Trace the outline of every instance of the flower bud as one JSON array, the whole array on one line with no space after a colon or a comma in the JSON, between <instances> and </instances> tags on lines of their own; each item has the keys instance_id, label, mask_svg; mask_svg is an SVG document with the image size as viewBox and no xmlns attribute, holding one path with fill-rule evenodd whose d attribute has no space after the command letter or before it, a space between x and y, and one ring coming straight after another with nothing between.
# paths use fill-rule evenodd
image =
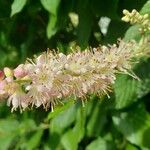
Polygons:
<instances>
[{"instance_id":1,"label":"flower bud","mask_svg":"<svg viewBox=\"0 0 150 150\"><path fill-rule=\"evenodd\" d=\"M122 21L129 22L130 20L128 16L124 16L123 18L122 16Z\"/></svg>"},{"instance_id":2,"label":"flower bud","mask_svg":"<svg viewBox=\"0 0 150 150\"><path fill-rule=\"evenodd\" d=\"M17 78L21 78L26 76L26 73L24 67L23 69L23 64L19 65L14 71L14 76Z\"/></svg>"},{"instance_id":3,"label":"flower bud","mask_svg":"<svg viewBox=\"0 0 150 150\"><path fill-rule=\"evenodd\" d=\"M146 14L142 17L145 19L146 19L150 16L147 14Z\"/></svg>"},{"instance_id":4,"label":"flower bud","mask_svg":"<svg viewBox=\"0 0 150 150\"><path fill-rule=\"evenodd\" d=\"M127 15L129 12L128 10L124 9L123 12L123 14Z\"/></svg>"},{"instance_id":5,"label":"flower bud","mask_svg":"<svg viewBox=\"0 0 150 150\"><path fill-rule=\"evenodd\" d=\"M5 67L4 69L4 73L6 77L13 77L13 70L9 69L11 68Z\"/></svg>"},{"instance_id":6,"label":"flower bud","mask_svg":"<svg viewBox=\"0 0 150 150\"><path fill-rule=\"evenodd\" d=\"M4 72L0 70L0 81L4 79Z\"/></svg>"}]
</instances>

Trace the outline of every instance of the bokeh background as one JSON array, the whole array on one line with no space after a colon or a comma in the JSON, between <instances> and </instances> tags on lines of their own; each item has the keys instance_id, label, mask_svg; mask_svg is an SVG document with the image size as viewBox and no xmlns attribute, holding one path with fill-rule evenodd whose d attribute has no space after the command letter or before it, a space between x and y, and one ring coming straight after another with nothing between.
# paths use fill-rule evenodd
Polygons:
<instances>
[{"instance_id":1,"label":"bokeh background","mask_svg":"<svg viewBox=\"0 0 150 150\"><path fill-rule=\"evenodd\" d=\"M72 98L63 106L57 107L53 113L43 110L43 108L34 108L21 113L18 111L11 113L11 108L8 107L5 100L0 102L0 150L88 150L150 150L150 59L143 59L134 69L135 72L142 80L139 82L125 75L118 76L110 99L103 97L101 99L95 95L88 98L84 108L79 100L74 104ZM132 26L121 21L122 13L123 9L131 10L135 9L141 12L141 14L150 13L150 0L63 0L0 0L0 69L6 66L14 68L19 64L24 62L27 57L32 58L34 54L38 54L44 51L48 48L58 50L64 53L68 53L74 48L79 45L83 51L88 46L96 47L103 44L111 44L116 42L118 38L123 38L126 40L134 39L139 41L141 37L136 26Z\"/></svg>"}]
</instances>

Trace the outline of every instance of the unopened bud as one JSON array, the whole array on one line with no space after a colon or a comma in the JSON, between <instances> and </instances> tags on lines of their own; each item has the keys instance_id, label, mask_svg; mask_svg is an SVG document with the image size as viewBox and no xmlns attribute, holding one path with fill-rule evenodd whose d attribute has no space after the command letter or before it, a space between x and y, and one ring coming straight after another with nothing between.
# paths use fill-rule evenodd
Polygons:
<instances>
[{"instance_id":1,"label":"unopened bud","mask_svg":"<svg viewBox=\"0 0 150 150\"><path fill-rule=\"evenodd\" d=\"M130 20L128 16L124 16L123 18L122 16L122 21L129 22Z\"/></svg>"},{"instance_id":2,"label":"unopened bud","mask_svg":"<svg viewBox=\"0 0 150 150\"><path fill-rule=\"evenodd\" d=\"M134 8L131 13L132 15L136 15L138 13Z\"/></svg>"},{"instance_id":3,"label":"unopened bud","mask_svg":"<svg viewBox=\"0 0 150 150\"><path fill-rule=\"evenodd\" d=\"M146 25L150 24L149 23L149 20L147 19L141 24Z\"/></svg>"},{"instance_id":4,"label":"unopened bud","mask_svg":"<svg viewBox=\"0 0 150 150\"><path fill-rule=\"evenodd\" d=\"M11 68L5 67L4 69L4 73L6 77L13 77L13 70L9 69Z\"/></svg>"},{"instance_id":5,"label":"unopened bud","mask_svg":"<svg viewBox=\"0 0 150 150\"><path fill-rule=\"evenodd\" d=\"M0 70L0 81L4 79L4 72Z\"/></svg>"},{"instance_id":6,"label":"unopened bud","mask_svg":"<svg viewBox=\"0 0 150 150\"><path fill-rule=\"evenodd\" d=\"M23 67L23 64L19 65L14 71L14 76L17 78L21 78L25 76L26 75L25 71Z\"/></svg>"},{"instance_id":7,"label":"unopened bud","mask_svg":"<svg viewBox=\"0 0 150 150\"><path fill-rule=\"evenodd\" d=\"M146 19L150 16L147 14L146 14L142 17L145 19Z\"/></svg>"},{"instance_id":8,"label":"unopened bud","mask_svg":"<svg viewBox=\"0 0 150 150\"><path fill-rule=\"evenodd\" d=\"M123 12L123 14L127 15L129 12L128 10L124 9Z\"/></svg>"}]
</instances>

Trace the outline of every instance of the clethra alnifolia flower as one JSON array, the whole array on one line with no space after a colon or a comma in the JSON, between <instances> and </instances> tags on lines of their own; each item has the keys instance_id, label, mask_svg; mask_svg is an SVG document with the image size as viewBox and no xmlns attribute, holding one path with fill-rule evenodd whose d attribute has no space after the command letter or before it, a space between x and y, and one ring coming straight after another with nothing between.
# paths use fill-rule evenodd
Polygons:
<instances>
[{"instance_id":1,"label":"clethra alnifolia flower","mask_svg":"<svg viewBox=\"0 0 150 150\"><path fill-rule=\"evenodd\" d=\"M22 110L26 109L27 107L34 106L38 107L42 106L47 110L50 106L52 110L58 103L62 103L64 98L73 97L81 99L83 101L86 97L86 96L94 93L99 95L108 94L111 90L111 85L115 83L116 77L116 73L121 73L128 74L135 77L132 73L132 58L136 55L134 50L138 47L136 42L129 42L125 43L121 39L116 45L108 46L109 47L103 46L96 48L91 49L87 49L84 51L77 50L67 55L60 53L54 53L50 51L43 53L37 57L32 60L31 59L27 59L26 63L19 65L16 69L12 70L8 68L4 68L4 74L2 70L0 73L0 98L8 98L8 105L12 107L12 111L18 108Z\"/></svg>"}]
</instances>

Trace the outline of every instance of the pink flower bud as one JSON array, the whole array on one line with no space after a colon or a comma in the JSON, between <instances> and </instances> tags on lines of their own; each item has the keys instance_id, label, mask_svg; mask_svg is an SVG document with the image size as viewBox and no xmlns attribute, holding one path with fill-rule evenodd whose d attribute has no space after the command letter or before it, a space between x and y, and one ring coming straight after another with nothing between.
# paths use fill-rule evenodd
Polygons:
<instances>
[{"instance_id":1,"label":"pink flower bud","mask_svg":"<svg viewBox=\"0 0 150 150\"><path fill-rule=\"evenodd\" d=\"M14 76L17 78L22 78L26 76L26 73L24 67L23 69L24 65L22 64L18 66L14 71Z\"/></svg>"},{"instance_id":2,"label":"pink flower bud","mask_svg":"<svg viewBox=\"0 0 150 150\"><path fill-rule=\"evenodd\" d=\"M4 79L4 72L0 70L0 81Z\"/></svg>"},{"instance_id":3,"label":"pink flower bud","mask_svg":"<svg viewBox=\"0 0 150 150\"><path fill-rule=\"evenodd\" d=\"M6 77L13 77L13 70L9 69L11 68L5 67L4 69L4 73Z\"/></svg>"}]
</instances>

